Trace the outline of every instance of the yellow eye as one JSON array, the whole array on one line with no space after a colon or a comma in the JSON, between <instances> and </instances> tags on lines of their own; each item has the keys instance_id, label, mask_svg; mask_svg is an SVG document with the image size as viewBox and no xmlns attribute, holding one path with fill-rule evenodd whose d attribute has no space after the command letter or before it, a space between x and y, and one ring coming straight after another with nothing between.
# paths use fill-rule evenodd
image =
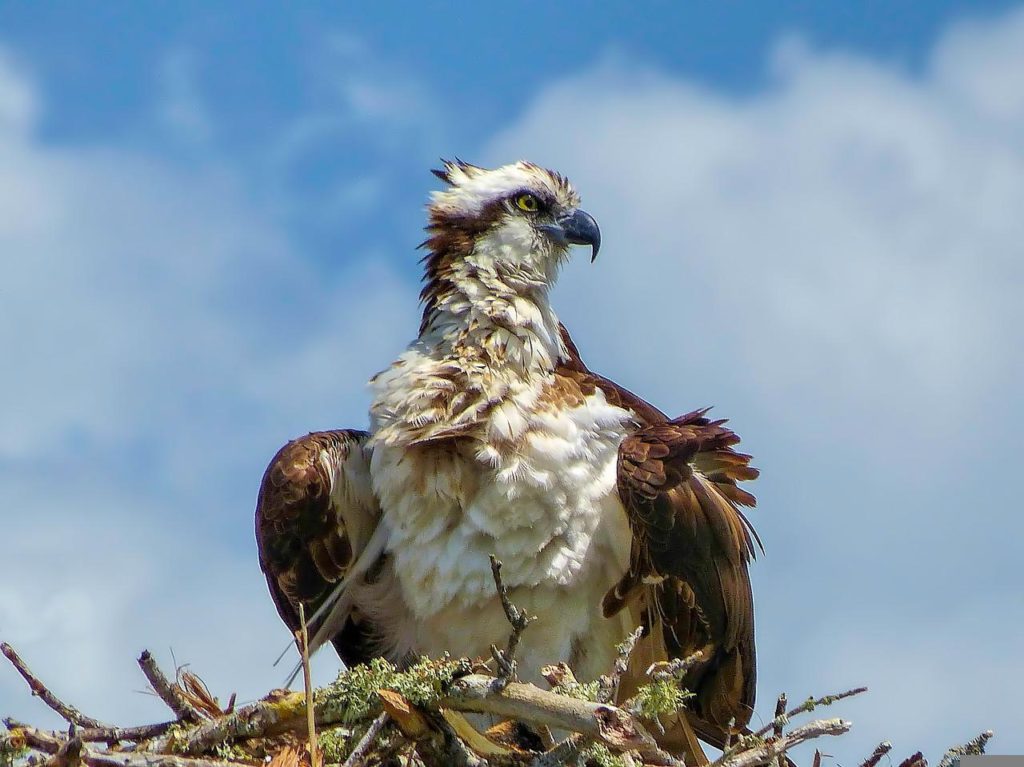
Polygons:
<instances>
[{"instance_id":1,"label":"yellow eye","mask_svg":"<svg viewBox=\"0 0 1024 767\"><path fill-rule=\"evenodd\" d=\"M539 208L539 200L533 195L528 193L524 193L516 196L515 203L519 209L528 212L536 212Z\"/></svg>"}]
</instances>

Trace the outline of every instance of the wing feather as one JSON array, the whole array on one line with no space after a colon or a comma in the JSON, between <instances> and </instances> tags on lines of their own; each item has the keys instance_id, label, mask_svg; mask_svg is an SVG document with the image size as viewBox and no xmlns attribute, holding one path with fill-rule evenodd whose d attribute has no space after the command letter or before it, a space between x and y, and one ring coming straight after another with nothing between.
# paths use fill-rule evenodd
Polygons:
<instances>
[{"instance_id":1,"label":"wing feather","mask_svg":"<svg viewBox=\"0 0 1024 767\"><path fill-rule=\"evenodd\" d=\"M303 603L308 617L317 613L351 569L377 525L381 513L370 484L368 433L352 430L314 432L285 444L276 454L264 474L257 503L255 521L260 564L282 620L293 631L299 627L298 604ZM330 637L343 661L349 665L371 659L372 628L351 604L344 604L344 615L335 615L333 606L317 625L332 623L331 631L314 633L313 649Z\"/></svg>"},{"instance_id":2,"label":"wing feather","mask_svg":"<svg viewBox=\"0 0 1024 767\"><path fill-rule=\"evenodd\" d=\"M701 739L721 748L735 719L735 730L745 728L753 712L756 676L753 606L748 567L760 542L739 506L754 506L755 497L737 485L759 474L749 465L750 457L733 449L740 439L720 420L709 420L706 408L672 419L629 391L587 369L563 327L563 335L570 357L560 374L574 376L583 390L599 388L608 400L634 413L637 428L623 440L619 450L617 486L633 535L630 567L603 601L604 615L611 616L628 607L645 621L652 654L678 658L702 650L706 659L689 673L683 683L694 693L687 719Z\"/></svg>"},{"instance_id":3,"label":"wing feather","mask_svg":"<svg viewBox=\"0 0 1024 767\"><path fill-rule=\"evenodd\" d=\"M672 657L684 656L703 649L706 659L683 681L695 695L691 705L694 729L712 744L724 742L731 719L739 729L747 725L753 710L756 674L752 596L747 568L755 553L752 528L737 507L737 502L753 502L753 496L733 492L736 481L752 476L747 462L724 454L738 440L722 421L709 421L700 410L673 420L642 426L624 440L619 456L618 489L634 533L632 566L615 592L623 602L625 584L632 587L633 597L652 606L653 623L664 633L666 652ZM636 457L654 454L645 446L657 444L665 466L659 473L636 465ZM651 484L651 473L666 477L660 484ZM605 606L615 610L615 598ZM701 468L710 464L709 474ZM643 584L639 590L631 584Z\"/></svg>"}]
</instances>

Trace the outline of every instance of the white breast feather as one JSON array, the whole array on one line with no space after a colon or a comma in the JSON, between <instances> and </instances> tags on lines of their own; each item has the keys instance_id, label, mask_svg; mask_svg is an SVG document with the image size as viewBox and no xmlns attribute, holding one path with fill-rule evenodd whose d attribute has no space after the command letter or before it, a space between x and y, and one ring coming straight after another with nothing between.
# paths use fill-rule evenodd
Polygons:
<instances>
[{"instance_id":1,"label":"white breast feather","mask_svg":"<svg viewBox=\"0 0 1024 767\"><path fill-rule=\"evenodd\" d=\"M387 652L397 660L410 653L486 656L491 643L503 644L509 629L496 595L488 558L492 553L503 562L503 576L517 604L539 619L522 638L521 661L526 678L537 678L541 664L580 661L580 646L606 648L573 669L585 679L609 668L615 646L631 628L625 615L610 621L601 615L601 599L627 568L631 535L615 486L618 446L632 424L632 414L609 403L599 389L583 399L544 396L557 383L553 371L566 352L547 293L565 253L538 241L538 231L521 217L515 215L480 238L472 250L450 266L455 287L437 299L424 332L392 366L373 379L371 480L382 509L382 527L392 580L385 579L365 595L365 609L393 630L385 639ZM530 168L519 164L484 175L450 166L455 185L435 198L434 205L472 215L492 199L530 181Z\"/></svg>"}]
</instances>

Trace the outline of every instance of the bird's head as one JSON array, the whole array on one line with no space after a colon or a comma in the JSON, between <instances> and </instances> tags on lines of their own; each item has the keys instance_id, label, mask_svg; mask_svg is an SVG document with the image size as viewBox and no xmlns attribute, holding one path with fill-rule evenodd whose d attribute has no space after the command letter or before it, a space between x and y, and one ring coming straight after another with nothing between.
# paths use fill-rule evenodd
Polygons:
<instances>
[{"instance_id":1,"label":"bird's head","mask_svg":"<svg viewBox=\"0 0 1024 767\"><path fill-rule=\"evenodd\" d=\"M579 208L579 195L564 176L524 161L488 170L459 160L444 162L444 167L432 172L449 186L433 194L428 209L428 239L421 245L426 249L423 300L426 305L424 322L451 287L479 283L485 291L489 284L497 284L517 294L551 287L571 245L590 245L592 261L596 257L601 243L600 229L592 216Z\"/></svg>"}]
</instances>

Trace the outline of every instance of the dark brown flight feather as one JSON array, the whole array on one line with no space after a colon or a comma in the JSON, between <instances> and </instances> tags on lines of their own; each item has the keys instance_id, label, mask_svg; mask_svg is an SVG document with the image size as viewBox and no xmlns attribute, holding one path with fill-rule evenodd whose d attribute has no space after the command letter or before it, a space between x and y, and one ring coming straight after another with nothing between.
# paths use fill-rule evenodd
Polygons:
<instances>
[{"instance_id":1,"label":"dark brown flight feather","mask_svg":"<svg viewBox=\"0 0 1024 767\"><path fill-rule=\"evenodd\" d=\"M363 445L370 435L363 431L339 430L312 433L288 443L278 451L265 472L258 498L255 522L260 564L281 618L293 632L299 627L298 604L303 602L307 616L312 616L351 566L358 553L356 549L371 534L379 516L377 503L369 489L369 468ZM331 640L345 664L350 665L372 659L372 628L353 613Z\"/></svg>"}]
</instances>

